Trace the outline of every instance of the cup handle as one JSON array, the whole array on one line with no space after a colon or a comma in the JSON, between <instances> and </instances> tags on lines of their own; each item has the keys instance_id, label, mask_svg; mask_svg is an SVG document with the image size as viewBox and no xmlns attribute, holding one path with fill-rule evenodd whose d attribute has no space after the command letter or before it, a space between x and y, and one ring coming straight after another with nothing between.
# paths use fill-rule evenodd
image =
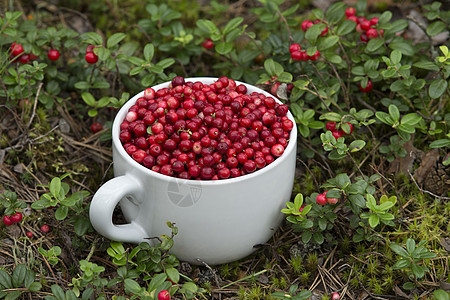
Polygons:
<instances>
[{"instance_id":1,"label":"cup handle","mask_svg":"<svg viewBox=\"0 0 450 300\"><path fill-rule=\"evenodd\" d=\"M112 220L113 212L119 201L129 194L137 199L143 199L143 192L142 187L139 181L131 175L127 174L111 179L101 186L92 198L89 212L91 224L97 232L111 240L136 243L144 242L149 236L145 230L134 220L133 220L128 224L114 225Z\"/></svg>"}]
</instances>

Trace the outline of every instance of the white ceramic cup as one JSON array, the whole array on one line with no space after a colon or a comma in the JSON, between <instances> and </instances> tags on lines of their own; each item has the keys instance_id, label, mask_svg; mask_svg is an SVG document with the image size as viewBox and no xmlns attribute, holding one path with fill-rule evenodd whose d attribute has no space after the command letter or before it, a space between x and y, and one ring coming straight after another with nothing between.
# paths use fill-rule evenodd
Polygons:
<instances>
[{"instance_id":1,"label":"white ceramic cup","mask_svg":"<svg viewBox=\"0 0 450 300\"><path fill-rule=\"evenodd\" d=\"M131 243L152 242L149 238L171 233L165 222L169 221L175 223L179 230L174 239L174 245L170 252L176 255L179 260L197 264L203 262L213 265L235 261L245 257L257 249L254 246L268 241L280 224L283 218L281 210L290 199L293 185L296 161L297 130L295 125L291 132L288 145L282 155L269 165L253 173L235 178L213 181L184 180L156 173L134 161L126 152L119 139L120 125L129 109L143 93L143 91L129 100L119 111L114 120L112 131L112 147L115 177L100 187L93 197L90 207L90 220L94 228L102 235L112 240ZM113 221L113 212L119 202L128 224L115 225ZM236 82L247 86L248 93L257 92L273 97L272 95L252 85ZM187 78L186 81L200 81L207 84L215 82L218 78ZM168 82L153 87L156 91L169 85ZM295 123L292 115L288 111L288 117Z\"/></svg>"}]
</instances>

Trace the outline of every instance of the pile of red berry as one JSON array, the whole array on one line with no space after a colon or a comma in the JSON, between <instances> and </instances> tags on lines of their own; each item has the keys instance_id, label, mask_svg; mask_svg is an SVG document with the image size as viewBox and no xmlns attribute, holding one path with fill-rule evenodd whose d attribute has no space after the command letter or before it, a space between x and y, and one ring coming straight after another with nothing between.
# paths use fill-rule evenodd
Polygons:
<instances>
[{"instance_id":1,"label":"pile of red berry","mask_svg":"<svg viewBox=\"0 0 450 300\"><path fill-rule=\"evenodd\" d=\"M377 36L383 36L384 29L377 30L375 27L378 23L379 18L374 17L369 20L362 16L356 16L356 9L352 7L348 7L345 12L346 18L348 20L352 20L357 24L356 29L357 32L361 33L360 38L361 41L366 43L370 40L379 37Z\"/></svg>"},{"instance_id":2,"label":"pile of red berry","mask_svg":"<svg viewBox=\"0 0 450 300\"><path fill-rule=\"evenodd\" d=\"M253 92L247 95L247 87L242 84L237 85L235 81L224 76L211 84L205 84L201 82L185 82L184 77L176 76L168 87L156 91L152 88L147 88L144 92L144 96L137 99L136 103L130 107L120 126L119 138L128 154L137 162L154 171L166 175L186 179L212 180L232 178L255 172L269 164L282 155L287 145L294 123L287 117L288 107L261 93Z\"/></svg>"},{"instance_id":3,"label":"pile of red berry","mask_svg":"<svg viewBox=\"0 0 450 300\"><path fill-rule=\"evenodd\" d=\"M350 135L353 131L353 126L351 123L347 122L346 122L348 125L350 129L349 132L345 132L344 130L340 129L337 128L337 122L332 121L328 121L325 126L327 130L331 131L336 140L340 137L344 136L345 135Z\"/></svg>"}]
</instances>

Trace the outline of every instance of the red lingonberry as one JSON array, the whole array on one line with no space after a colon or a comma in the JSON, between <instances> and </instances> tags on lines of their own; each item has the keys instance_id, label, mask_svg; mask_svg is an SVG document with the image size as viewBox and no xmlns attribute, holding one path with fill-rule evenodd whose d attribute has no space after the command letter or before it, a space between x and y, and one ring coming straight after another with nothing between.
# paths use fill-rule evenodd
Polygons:
<instances>
[{"instance_id":1,"label":"red lingonberry","mask_svg":"<svg viewBox=\"0 0 450 300\"><path fill-rule=\"evenodd\" d=\"M3 223L7 226L9 226L13 224L13 222L11 220L9 215L4 215L3 218Z\"/></svg>"},{"instance_id":2,"label":"red lingonberry","mask_svg":"<svg viewBox=\"0 0 450 300\"><path fill-rule=\"evenodd\" d=\"M50 49L52 50L49 50L47 55L49 59L53 61L57 61L58 60L60 56L60 52L59 51L55 49Z\"/></svg>"},{"instance_id":3,"label":"red lingonberry","mask_svg":"<svg viewBox=\"0 0 450 300\"><path fill-rule=\"evenodd\" d=\"M327 202L327 200L324 194L320 194L316 196L316 203L320 205L325 205Z\"/></svg>"},{"instance_id":4,"label":"red lingonberry","mask_svg":"<svg viewBox=\"0 0 450 300\"><path fill-rule=\"evenodd\" d=\"M22 213L18 212L14 213L16 214L10 216L10 221L13 223L17 223L21 221L23 217Z\"/></svg>"},{"instance_id":5,"label":"red lingonberry","mask_svg":"<svg viewBox=\"0 0 450 300\"><path fill-rule=\"evenodd\" d=\"M345 15L348 17L355 16L356 14L356 9L353 7L347 7L345 11Z\"/></svg>"},{"instance_id":6,"label":"red lingonberry","mask_svg":"<svg viewBox=\"0 0 450 300\"><path fill-rule=\"evenodd\" d=\"M94 64L98 62L98 56L93 52L88 52L85 54L85 58L86 62L90 64Z\"/></svg>"},{"instance_id":7,"label":"red lingonberry","mask_svg":"<svg viewBox=\"0 0 450 300\"><path fill-rule=\"evenodd\" d=\"M103 128L102 124L98 122L94 123L90 126L90 129L92 133L96 133L102 130Z\"/></svg>"},{"instance_id":8,"label":"red lingonberry","mask_svg":"<svg viewBox=\"0 0 450 300\"><path fill-rule=\"evenodd\" d=\"M289 47L289 51L291 54L296 51L298 51L302 49L300 45L297 43L292 43Z\"/></svg>"},{"instance_id":9,"label":"red lingonberry","mask_svg":"<svg viewBox=\"0 0 450 300\"><path fill-rule=\"evenodd\" d=\"M170 294L167 290L163 290L159 292L158 295L158 300L170 300Z\"/></svg>"},{"instance_id":10,"label":"red lingonberry","mask_svg":"<svg viewBox=\"0 0 450 300\"><path fill-rule=\"evenodd\" d=\"M370 40L378 37L378 31L376 29L372 28L371 28L366 31L366 33L367 39Z\"/></svg>"},{"instance_id":11,"label":"red lingonberry","mask_svg":"<svg viewBox=\"0 0 450 300\"><path fill-rule=\"evenodd\" d=\"M47 233L50 231L50 227L48 225L44 224L45 225L42 225L40 229L41 229L42 232Z\"/></svg>"},{"instance_id":12,"label":"red lingonberry","mask_svg":"<svg viewBox=\"0 0 450 300\"><path fill-rule=\"evenodd\" d=\"M337 123L333 121L329 121L325 124L327 125L325 126L327 130L332 131L334 131L336 128Z\"/></svg>"},{"instance_id":13,"label":"red lingonberry","mask_svg":"<svg viewBox=\"0 0 450 300\"><path fill-rule=\"evenodd\" d=\"M209 49L208 50L214 47L214 44L212 40L208 38L209 39L205 39L202 43L202 45L205 49Z\"/></svg>"},{"instance_id":14,"label":"red lingonberry","mask_svg":"<svg viewBox=\"0 0 450 300\"><path fill-rule=\"evenodd\" d=\"M26 234L27 237L31 239L33 237L33 233L30 231L29 230Z\"/></svg>"},{"instance_id":15,"label":"red lingonberry","mask_svg":"<svg viewBox=\"0 0 450 300\"><path fill-rule=\"evenodd\" d=\"M301 25L301 29L306 32L312 25L313 27L313 22L309 21L310 20L307 20L303 21Z\"/></svg>"},{"instance_id":16,"label":"red lingonberry","mask_svg":"<svg viewBox=\"0 0 450 300\"><path fill-rule=\"evenodd\" d=\"M342 131L338 130L336 130L332 131L332 133L333 137L337 140L339 138L343 136L343 135Z\"/></svg>"}]
</instances>

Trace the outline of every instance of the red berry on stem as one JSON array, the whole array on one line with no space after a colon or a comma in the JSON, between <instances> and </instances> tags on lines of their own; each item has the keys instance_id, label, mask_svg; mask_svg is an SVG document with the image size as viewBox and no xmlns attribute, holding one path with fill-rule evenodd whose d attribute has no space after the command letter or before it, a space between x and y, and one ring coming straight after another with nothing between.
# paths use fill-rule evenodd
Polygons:
<instances>
[{"instance_id":1,"label":"red berry on stem","mask_svg":"<svg viewBox=\"0 0 450 300\"><path fill-rule=\"evenodd\" d=\"M343 135L342 131L336 130L332 131L332 133L333 137L337 140L339 138L343 136Z\"/></svg>"},{"instance_id":2,"label":"red berry on stem","mask_svg":"<svg viewBox=\"0 0 450 300\"><path fill-rule=\"evenodd\" d=\"M317 195L316 199L316 203L320 205L325 205L327 202L327 200L324 194L320 194L318 195Z\"/></svg>"},{"instance_id":3,"label":"red berry on stem","mask_svg":"<svg viewBox=\"0 0 450 300\"><path fill-rule=\"evenodd\" d=\"M24 64L28 63L30 61L31 57L29 54L23 54L19 57L19 61Z\"/></svg>"},{"instance_id":4,"label":"red berry on stem","mask_svg":"<svg viewBox=\"0 0 450 300\"><path fill-rule=\"evenodd\" d=\"M353 7L347 7L345 11L345 15L348 17L355 16L356 12L356 9Z\"/></svg>"},{"instance_id":5,"label":"red berry on stem","mask_svg":"<svg viewBox=\"0 0 450 300\"><path fill-rule=\"evenodd\" d=\"M370 21L371 25L375 26L376 25L378 24L379 18L377 17L373 17Z\"/></svg>"},{"instance_id":6,"label":"red berry on stem","mask_svg":"<svg viewBox=\"0 0 450 300\"><path fill-rule=\"evenodd\" d=\"M371 25L371 22L368 20L364 20L360 25L361 25L361 29L365 31L368 31L366 30L370 29Z\"/></svg>"},{"instance_id":7,"label":"red berry on stem","mask_svg":"<svg viewBox=\"0 0 450 300\"><path fill-rule=\"evenodd\" d=\"M336 128L337 123L333 121L329 121L325 124L327 125L325 126L327 130L332 131L334 131Z\"/></svg>"},{"instance_id":8,"label":"red berry on stem","mask_svg":"<svg viewBox=\"0 0 450 300\"><path fill-rule=\"evenodd\" d=\"M300 45L298 43L294 43L289 46L289 51L291 54L295 51L298 51L302 49Z\"/></svg>"},{"instance_id":9,"label":"red berry on stem","mask_svg":"<svg viewBox=\"0 0 450 300\"><path fill-rule=\"evenodd\" d=\"M313 27L313 22L308 20L304 20L306 21L303 21L301 25L301 29L306 32L312 25Z\"/></svg>"},{"instance_id":10,"label":"red berry on stem","mask_svg":"<svg viewBox=\"0 0 450 300\"><path fill-rule=\"evenodd\" d=\"M368 40L370 40L378 37L378 31L375 29L373 28L371 28L367 30L366 35Z\"/></svg>"},{"instance_id":11,"label":"red berry on stem","mask_svg":"<svg viewBox=\"0 0 450 300\"><path fill-rule=\"evenodd\" d=\"M102 124L97 122L95 123L93 123L90 128L92 133L96 133L102 130L103 128Z\"/></svg>"},{"instance_id":12,"label":"red berry on stem","mask_svg":"<svg viewBox=\"0 0 450 300\"><path fill-rule=\"evenodd\" d=\"M94 64L98 62L98 56L93 52L87 52L85 55L85 60L90 64Z\"/></svg>"},{"instance_id":13,"label":"red berry on stem","mask_svg":"<svg viewBox=\"0 0 450 300\"><path fill-rule=\"evenodd\" d=\"M168 291L167 290L163 290L159 292L158 295L158 300L170 300L170 295Z\"/></svg>"},{"instance_id":14,"label":"red berry on stem","mask_svg":"<svg viewBox=\"0 0 450 300\"><path fill-rule=\"evenodd\" d=\"M28 238L32 238L33 237L33 233L30 231L26 233L26 235Z\"/></svg>"},{"instance_id":15,"label":"red berry on stem","mask_svg":"<svg viewBox=\"0 0 450 300\"><path fill-rule=\"evenodd\" d=\"M209 39L205 39L202 43L202 47L209 50L210 49L214 47L214 44L212 40L208 38Z\"/></svg>"},{"instance_id":16,"label":"red berry on stem","mask_svg":"<svg viewBox=\"0 0 450 300\"><path fill-rule=\"evenodd\" d=\"M10 216L6 215L4 215L3 218L3 223L7 226L9 226L13 224L13 223L10 218Z\"/></svg>"},{"instance_id":17,"label":"red berry on stem","mask_svg":"<svg viewBox=\"0 0 450 300\"><path fill-rule=\"evenodd\" d=\"M60 56L60 52L59 51L55 49L51 49L51 51L50 49L47 55L49 59L53 61L57 61L58 60Z\"/></svg>"},{"instance_id":18,"label":"red berry on stem","mask_svg":"<svg viewBox=\"0 0 450 300\"><path fill-rule=\"evenodd\" d=\"M41 226L41 231L45 233L48 233L50 230L49 226L45 224Z\"/></svg>"},{"instance_id":19,"label":"red berry on stem","mask_svg":"<svg viewBox=\"0 0 450 300\"><path fill-rule=\"evenodd\" d=\"M15 57L22 54L24 51L22 44L16 43L15 42L11 44L11 53L12 57Z\"/></svg>"},{"instance_id":20,"label":"red berry on stem","mask_svg":"<svg viewBox=\"0 0 450 300\"><path fill-rule=\"evenodd\" d=\"M91 44L89 45L88 45L85 52L88 53L94 52L93 51L95 47L95 46Z\"/></svg>"}]
</instances>

